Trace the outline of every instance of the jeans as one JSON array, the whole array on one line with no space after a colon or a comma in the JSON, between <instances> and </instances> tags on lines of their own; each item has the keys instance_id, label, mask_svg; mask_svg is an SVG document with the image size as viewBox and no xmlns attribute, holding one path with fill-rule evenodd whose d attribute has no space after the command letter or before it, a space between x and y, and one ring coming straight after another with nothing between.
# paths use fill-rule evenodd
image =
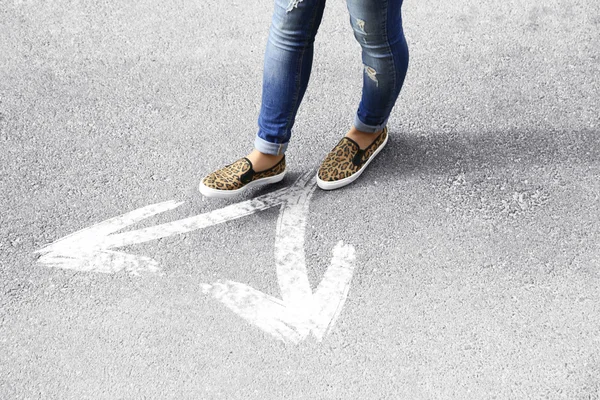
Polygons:
<instances>
[{"instance_id":1,"label":"jeans","mask_svg":"<svg viewBox=\"0 0 600 400\"><path fill-rule=\"evenodd\" d=\"M323 15L326 0L275 0L275 8L270 27L264 61L262 101L254 147L262 153L280 155L286 151L297 112L308 84L312 65L314 40ZM346 0L354 35L362 49L363 77L362 97L354 121L354 126L360 131L374 133L383 129L402 87L408 66L409 54L402 26L401 10L402 0Z\"/></svg>"}]
</instances>

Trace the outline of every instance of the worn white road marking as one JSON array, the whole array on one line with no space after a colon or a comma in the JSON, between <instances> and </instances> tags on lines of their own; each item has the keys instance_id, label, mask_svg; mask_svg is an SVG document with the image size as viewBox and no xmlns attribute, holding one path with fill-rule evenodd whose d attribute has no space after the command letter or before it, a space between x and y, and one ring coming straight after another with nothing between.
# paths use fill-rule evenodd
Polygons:
<instances>
[{"instance_id":1,"label":"worn white road marking","mask_svg":"<svg viewBox=\"0 0 600 400\"><path fill-rule=\"evenodd\" d=\"M275 260L282 301L241 283L230 281L218 282L211 286L207 285L203 289L211 294L240 316L283 341L297 343L307 337L311 331L320 342L335 322L346 299L354 267L355 251L353 246L344 244L340 241L334 249L332 260L321 282L313 295L308 279L304 249L304 239L310 198L316 187L314 182L297 196L288 198L281 208L275 239Z\"/></svg>"},{"instance_id":2,"label":"worn white road marking","mask_svg":"<svg viewBox=\"0 0 600 400\"><path fill-rule=\"evenodd\" d=\"M290 188L283 188L256 198L231 205L211 212L143 229L116 234L112 233L150 217L179 207L183 202L168 201L147 206L107 220L64 237L36 251L43 255L37 261L48 266L91 272L113 273L123 270L136 274L145 270L155 272L159 270L158 263L152 258L113 251L111 249L145 242L200 229L242 217L282 204L287 198L296 196L305 188L310 176L306 174L300 177Z\"/></svg>"},{"instance_id":3,"label":"worn white road marking","mask_svg":"<svg viewBox=\"0 0 600 400\"><path fill-rule=\"evenodd\" d=\"M308 279L306 265L304 247L304 239L310 198L317 185L310 185L296 197L288 199L282 206L277 223L275 238L275 259L277 274L283 300L289 306L302 303L311 298L312 293Z\"/></svg>"},{"instance_id":4,"label":"worn white road marking","mask_svg":"<svg viewBox=\"0 0 600 400\"><path fill-rule=\"evenodd\" d=\"M243 318L259 327L268 333L285 342L298 343L306 338L311 331L319 342L323 339L333 326L346 300L354 268L355 251L353 246L347 245L340 241L334 249L332 259L323 279L314 294L310 293L302 302L286 302L264 293L244 284L232 281L219 281L211 285L205 285L203 289ZM285 280L286 276L281 276L278 270L278 277Z\"/></svg>"},{"instance_id":5,"label":"worn white road marking","mask_svg":"<svg viewBox=\"0 0 600 400\"><path fill-rule=\"evenodd\" d=\"M301 176L291 187L280 190L207 213L143 229L116 234L114 232L157 214L180 207L181 202L169 201L144 207L105 221L62 238L35 252L43 255L37 261L48 266L84 271L112 273L124 270L134 274L144 271L159 272L158 263L151 258L115 251L111 249L144 242L201 229L248 215L281 204L281 210L277 224L275 247L275 262L282 299L275 298L244 284L232 281L218 281L213 284L202 284L202 290L221 302L238 315L282 341L296 343L303 340L312 332L318 341L322 340L334 324L346 300L354 268L355 252L354 247L340 242L335 246L330 264L313 295L308 279L304 249L304 240L310 199L316 187L316 180L311 178L315 173L308 173Z\"/></svg>"}]
</instances>

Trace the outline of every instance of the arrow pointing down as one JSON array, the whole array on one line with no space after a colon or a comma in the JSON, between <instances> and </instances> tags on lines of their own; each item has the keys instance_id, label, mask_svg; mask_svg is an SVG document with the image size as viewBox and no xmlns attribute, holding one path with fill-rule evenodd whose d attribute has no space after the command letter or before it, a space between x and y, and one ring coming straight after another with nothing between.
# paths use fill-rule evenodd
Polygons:
<instances>
[{"instance_id":1,"label":"arrow pointing down","mask_svg":"<svg viewBox=\"0 0 600 400\"><path fill-rule=\"evenodd\" d=\"M311 331L320 342L335 323L346 299L354 269L355 251L353 245L346 245L341 241L334 247L332 260L314 294L308 280L304 249L304 238L310 198L316 187L316 182L312 181L311 185L297 196L290 197L282 206L277 225L275 244L275 258L277 275L281 292L282 300L275 298L244 284L232 281L219 281L211 285L205 285L204 290L240 316L281 340L287 342L298 343L306 338Z\"/></svg>"}]
</instances>

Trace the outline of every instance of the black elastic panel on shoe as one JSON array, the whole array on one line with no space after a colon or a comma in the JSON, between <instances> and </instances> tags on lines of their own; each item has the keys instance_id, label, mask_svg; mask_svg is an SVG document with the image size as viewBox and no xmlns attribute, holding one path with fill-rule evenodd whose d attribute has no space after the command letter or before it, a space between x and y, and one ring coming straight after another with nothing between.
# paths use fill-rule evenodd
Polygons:
<instances>
[{"instance_id":1,"label":"black elastic panel on shoe","mask_svg":"<svg viewBox=\"0 0 600 400\"><path fill-rule=\"evenodd\" d=\"M252 181L253 175L254 177L255 171L252 169L249 170L240 176L240 182L244 184L246 184Z\"/></svg>"},{"instance_id":2,"label":"black elastic panel on shoe","mask_svg":"<svg viewBox=\"0 0 600 400\"><path fill-rule=\"evenodd\" d=\"M352 163L356 166L361 166L363 163L363 157L365 153L365 151L361 149L359 149L355 155L352 160Z\"/></svg>"}]
</instances>

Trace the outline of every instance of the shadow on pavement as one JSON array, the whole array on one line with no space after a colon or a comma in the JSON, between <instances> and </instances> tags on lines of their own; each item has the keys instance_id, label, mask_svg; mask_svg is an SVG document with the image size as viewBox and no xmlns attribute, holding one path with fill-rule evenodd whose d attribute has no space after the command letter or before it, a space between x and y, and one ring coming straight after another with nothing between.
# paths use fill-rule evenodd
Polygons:
<instances>
[{"instance_id":1,"label":"shadow on pavement","mask_svg":"<svg viewBox=\"0 0 600 400\"><path fill-rule=\"evenodd\" d=\"M463 172L487 170L496 171L517 166L557 166L563 164L571 165L596 163L600 162L600 138L597 131L588 130L579 132L557 131L545 131L533 132L517 131L458 134L435 133L430 136L411 136L396 132L391 132L391 139L386 148L370 166L384 182L391 176L397 177L408 173L445 174L449 171L459 170Z\"/></svg>"}]
</instances>

